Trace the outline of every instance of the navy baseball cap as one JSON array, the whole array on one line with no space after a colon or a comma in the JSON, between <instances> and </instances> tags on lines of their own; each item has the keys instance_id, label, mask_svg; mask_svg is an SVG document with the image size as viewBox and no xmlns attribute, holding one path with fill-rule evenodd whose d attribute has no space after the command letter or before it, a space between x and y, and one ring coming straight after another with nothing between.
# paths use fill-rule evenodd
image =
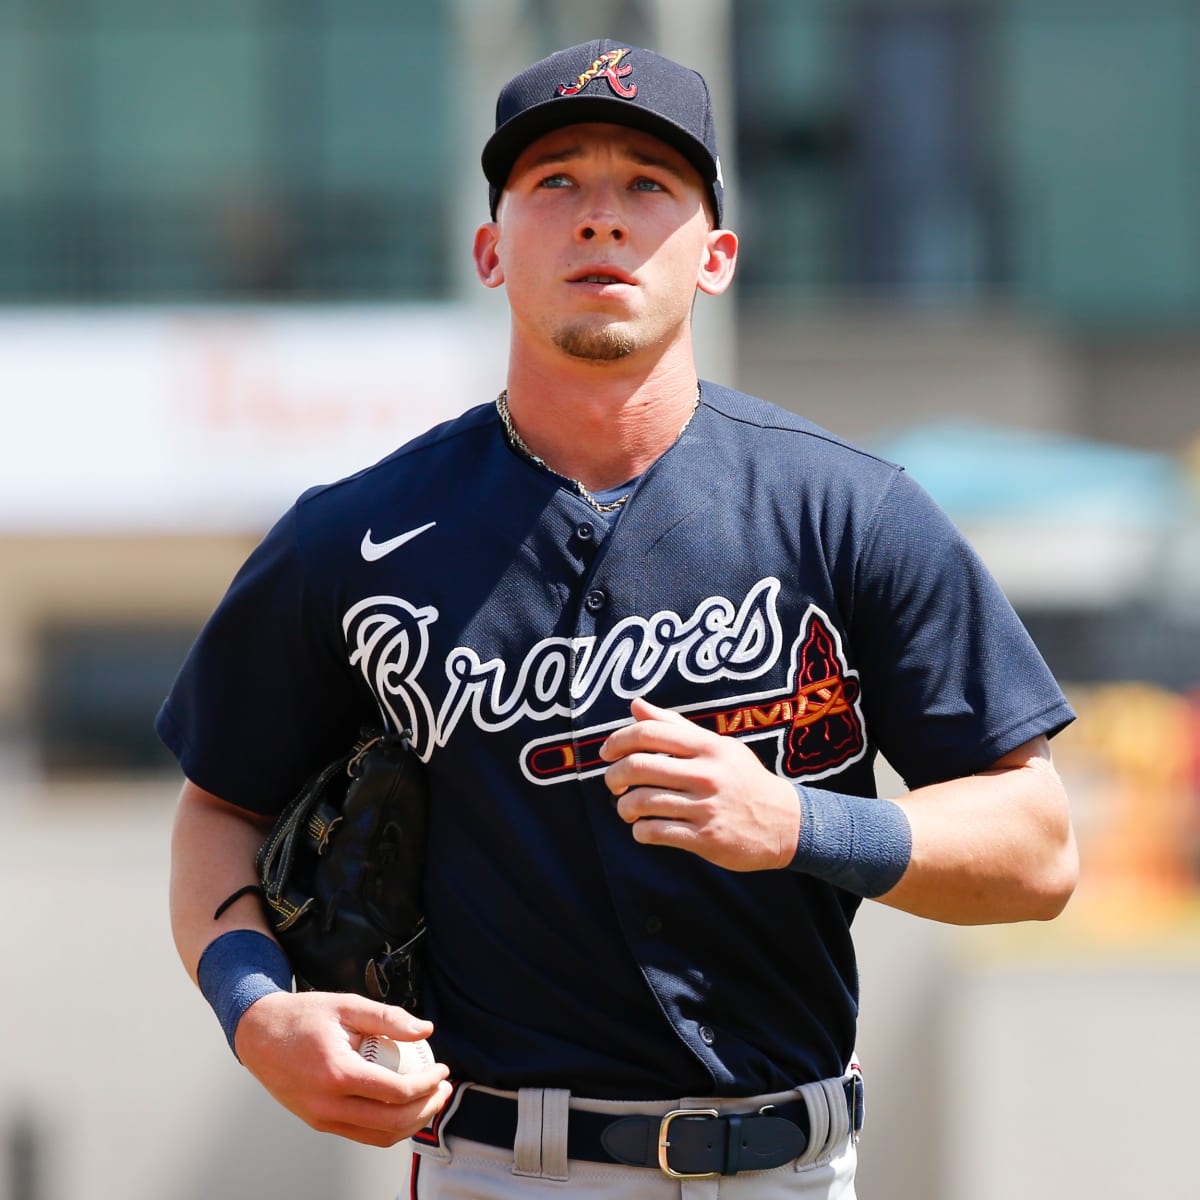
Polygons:
<instances>
[{"instance_id":1,"label":"navy baseball cap","mask_svg":"<svg viewBox=\"0 0 1200 1200\"><path fill-rule=\"evenodd\" d=\"M568 125L593 122L619 124L650 133L683 154L698 171L708 188L717 227L722 223L723 183L710 95L705 79L697 72L647 50L606 38L559 51L523 70L503 87L496 103L496 129L484 148L481 161L489 186L491 215L495 217L499 196L519 155L529 144L550 131Z\"/></svg>"}]
</instances>

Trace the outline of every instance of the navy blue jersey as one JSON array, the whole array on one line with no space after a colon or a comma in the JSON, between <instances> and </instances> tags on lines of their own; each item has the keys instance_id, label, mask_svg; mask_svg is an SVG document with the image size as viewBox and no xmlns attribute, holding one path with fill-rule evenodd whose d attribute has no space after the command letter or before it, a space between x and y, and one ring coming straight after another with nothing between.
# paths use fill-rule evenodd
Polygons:
<instances>
[{"instance_id":1,"label":"navy blue jersey","mask_svg":"<svg viewBox=\"0 0 1200 1200\"><path fill-rule=\"evenodd\" d=\"M371 718L410 730L429 771L433 799L428 861L429 998L437 1052L457 1077L500 1087L569 1087L575 1094L631 1098L764 1094L841 1073L854 1047L858 983L850 929L857 898L796 871L729 872L682 850L637 845L604 784L598 747L639 694L750 745L770 769L797 782L874 796L874 758L881 752L912 787L976 772L1035 735L1055 732L1073 718L1065 699L995 583L949 520L902 470L760 400L705 382L702 403L682 436L642 477L616 523L511 448L490 405L434 429L358 475L306 493L255 550L200 636L159 716L158 730L194 783L256 813L272 814Z\"/></svg>"}]
</instances>

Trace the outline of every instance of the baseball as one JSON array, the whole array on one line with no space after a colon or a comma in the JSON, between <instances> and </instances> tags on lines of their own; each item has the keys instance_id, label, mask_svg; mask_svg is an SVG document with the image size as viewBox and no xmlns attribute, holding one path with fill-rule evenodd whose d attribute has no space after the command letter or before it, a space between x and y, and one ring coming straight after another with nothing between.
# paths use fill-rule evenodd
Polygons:
<instances>
[{"instance_id":1,"label":"baseball","mask_svg":"<svg viewBox=\"0 0 1200 1200\"><path fill-rule=\"evenodd\" d=\"M403 1074L434 1065L435 1059L427 1040L411 1042L395 1041L387 1037L373 1035L363 1039L358 1048L358 1053L368 1061Z\"/></svg>"}]
</instances>

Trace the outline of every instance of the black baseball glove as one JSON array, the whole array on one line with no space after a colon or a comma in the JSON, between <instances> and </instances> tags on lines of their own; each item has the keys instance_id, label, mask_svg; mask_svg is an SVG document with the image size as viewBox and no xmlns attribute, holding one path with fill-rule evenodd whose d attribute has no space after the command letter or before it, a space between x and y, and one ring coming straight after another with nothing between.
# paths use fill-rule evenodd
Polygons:
<instances>
[{"instance_id":1,"label":"black baseball glove","mask_svg":"<svg viewBox=\"0 0 1200 1200\"><path fill-rule=\"evenodd\" d=\"M353 992L416 1012L419 1001L419 955L425 931L421 894L426 845L428 794L424 768L405 736L388 734L364 736L354 747L315 775L280 815L256 859L267 917L292 965L298 988Z\"/></svg>"}]
</instances>

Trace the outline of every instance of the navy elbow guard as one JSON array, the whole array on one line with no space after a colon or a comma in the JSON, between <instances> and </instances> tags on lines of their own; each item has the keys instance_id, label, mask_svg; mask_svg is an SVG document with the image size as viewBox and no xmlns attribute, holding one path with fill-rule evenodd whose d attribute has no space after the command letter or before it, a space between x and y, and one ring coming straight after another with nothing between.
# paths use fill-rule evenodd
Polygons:
<instances>
[{"instance_id":1,"label":"navy elbow guard","mask_svg":"<svg viewBox=\"0 0 1200 1200\"><path fill-rule=\"evenodd\" d=\"M891 890L903 876L912 855L911 826L902 808L890 800L855 796L798 786L801 811L801 824L798 845L789 868L811 875L864 898L876 898Z\"/></svg>"}]
</instances>

